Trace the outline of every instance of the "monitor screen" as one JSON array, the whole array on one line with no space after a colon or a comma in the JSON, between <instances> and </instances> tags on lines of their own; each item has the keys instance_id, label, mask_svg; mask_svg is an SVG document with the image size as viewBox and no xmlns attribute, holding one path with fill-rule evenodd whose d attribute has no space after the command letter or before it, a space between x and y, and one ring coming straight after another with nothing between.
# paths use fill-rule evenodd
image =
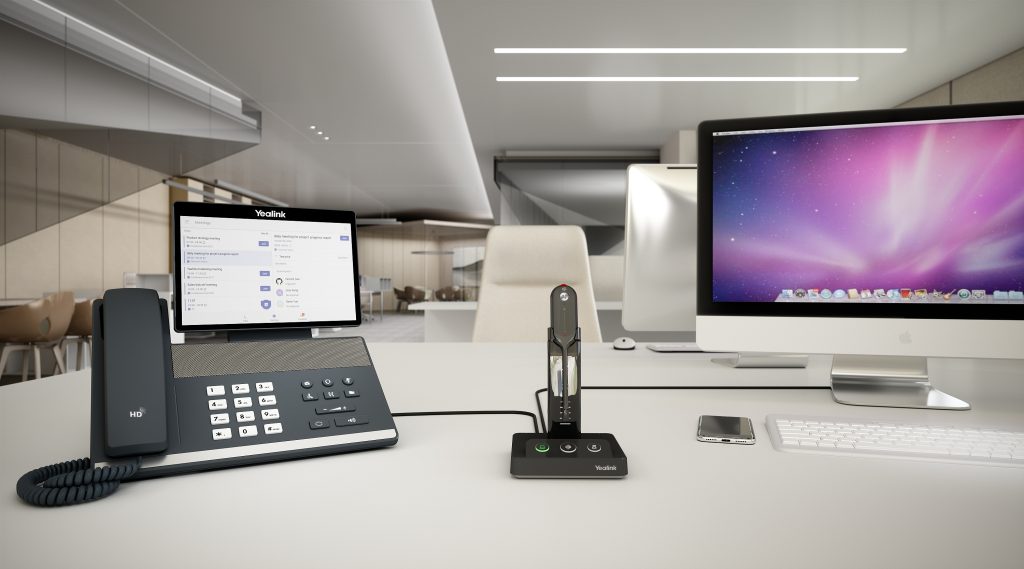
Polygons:
<instances>
[{"instance_id":1,"label":"monitor screen","mask_svg":"<svg viewBox=\"0 0 1024 569\"><path fill-rule=\"evenodd\" d=\"M355 217L352 212L308 209L178 202L174 204L175 257L175 326L179 331L317 327L356 325L360 323L357 261L355 235Z\"/></svg>"},{"instance_id":2,"label":"monitor screen","mask_svg":"<svg viewBox=\"0 0 1024 569\"><path fill-rule=\"evenodd\" d=\"M930 110L887 111L705 122L701 166L709 166L700 199L709 198L710 207L701 211L707 238L702 241L706 271L700 301L711 314L736 314L961 318L1020 318L1024 308L1024 118L1020 107L991 105Z\"/></svg>"}]
</instances>

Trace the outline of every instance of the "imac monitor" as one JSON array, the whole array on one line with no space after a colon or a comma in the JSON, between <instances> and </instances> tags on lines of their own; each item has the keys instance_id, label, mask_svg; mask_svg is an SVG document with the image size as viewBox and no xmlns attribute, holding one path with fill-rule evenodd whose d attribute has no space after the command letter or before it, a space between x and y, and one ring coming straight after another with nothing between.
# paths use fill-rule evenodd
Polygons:
<instances>
[{"instance_id":1,"label":"imac monitor","mask_svg":"<svg viewBox=\"0 0 1024 569\"><path fill-rule=\"evenodd\" d=\"M355 219L353 212L258 206L178 202L173 205L174 245L175 329L181 332L214 330L237 331L274 329L355 326L361 322L359 297Z\"/></svg>"},{"instance_id":2,"label":"imac monitor","mask_svg":"<svg viewBox=\"0 0 1024 569\"><path fill-rule=\"evenodd\" d=\"M698 128L698 266L697 341L703 350L833 353L832 394L842 403L908 407L969 408L966 403L933 389L927 382L926 357L1021 358L1024 352L1024 102L706 121Z\"/></svg>"},{"instance_id":3,"label":"imac monitor","mask_svg":"<svg viewBox=\"0 0 1024 569\"><path fill-rule=\"evenodd\" d=\"M624 329L636 331L681 332L693 333L696 326L697 169L695 165L635 164L627 168L627 189L622 322Z\"/></svg>"}]
</instances>

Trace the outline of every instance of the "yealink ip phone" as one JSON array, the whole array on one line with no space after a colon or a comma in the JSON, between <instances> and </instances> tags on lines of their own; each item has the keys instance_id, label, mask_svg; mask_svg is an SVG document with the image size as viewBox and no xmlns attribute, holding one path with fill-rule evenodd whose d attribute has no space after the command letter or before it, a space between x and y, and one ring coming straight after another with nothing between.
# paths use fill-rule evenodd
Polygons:
<instances>
[{"instance_id":1,"label":"yealink ip phone","mask_svg":"<svg viewBox=\"0 0 1024 569\"><path fill-rule=\"evenodd\" d=\"M362 337L312 339L312 327L354 325L360 323L355 218L351 212L188 203L174 205L176 328L181 331L228 330L228 338L170 345L168 303L149 289L113 289L93 305L91 458L40 468L25 475L16 484L19 497L38 506L68 505L99 499L115 491L120 481L391 446L399 436L374 367Z\"/></svg>"}]
</instances>

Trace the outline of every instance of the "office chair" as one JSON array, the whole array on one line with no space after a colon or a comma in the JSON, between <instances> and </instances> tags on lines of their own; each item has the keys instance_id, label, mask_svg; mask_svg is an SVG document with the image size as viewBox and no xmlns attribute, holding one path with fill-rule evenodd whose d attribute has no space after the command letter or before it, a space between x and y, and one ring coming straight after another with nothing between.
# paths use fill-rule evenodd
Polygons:
<instances>
[{"instance_id":1,"label":"office chair","mask_svg":"<svg viewBox=\"0 0 1024 569\"><path fill-rule=\"evenodd\" d=\"M601 338L584 234L579 226L545 226L496 226L489 231L486 243L486 253L473 335L474 342L545 342L550 321L549 295L554 287L565 282L577 291L579 323L584 342L602 342Z\"/></svg>"},{"instance_id":2,"label":"office chair","mask_svg":"<svg viewBox=\"0 0 1024 569\"><path fill-rule=\"evenodd\" d=\"M74 310L75 300L72 292L65 291L55 293L34 301L0 311L0 343L6 343L0 355L0 374L5 369L9 356L18 351L25 351L22 363L22 382L27 379L31 353L37 380L42 376L40 348L50 348L54 354L58 370L62 373L66 373L62 340L69 326Z\"/></svg>"}]
</instances>

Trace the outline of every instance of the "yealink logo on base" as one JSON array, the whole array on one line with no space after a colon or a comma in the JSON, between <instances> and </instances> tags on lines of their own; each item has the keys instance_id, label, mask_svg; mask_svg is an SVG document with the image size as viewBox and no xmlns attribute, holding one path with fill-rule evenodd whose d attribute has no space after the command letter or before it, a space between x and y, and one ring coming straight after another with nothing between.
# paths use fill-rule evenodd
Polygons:
<instances>
[{"instance_id":1,"label":"yealink logo on base","mask_svg":"<svg viewBox=\"0 0 1024 569\"><path fill-rule=\"evenodd\" d=\"M139 418L143 417L146 412L145 408L140 406L139 410L135 410L129 411L129 416L132 418Z\"/></svg>"},{"instance_id":2,"label":"yealink logo on base","mask_svg":"<svg viewBox=\"0 0 1024 569\"><path fill-rule=\"evenodd\" d=\"M256 214L260 217L281 218L286 218L286 212L276 211L269 211L255 210Z\"/></svg>"},{"instance_id":3,"label":"yealink logo on base","mask_svg":"<svg viewBox=\"0 0 1024 569\"><path fill-rule=\"evenodd\" d=\"M617 466L615 465L595 465L595 469L599 471L615 471L617 470Z\"/></svg>"}]
</instances>

